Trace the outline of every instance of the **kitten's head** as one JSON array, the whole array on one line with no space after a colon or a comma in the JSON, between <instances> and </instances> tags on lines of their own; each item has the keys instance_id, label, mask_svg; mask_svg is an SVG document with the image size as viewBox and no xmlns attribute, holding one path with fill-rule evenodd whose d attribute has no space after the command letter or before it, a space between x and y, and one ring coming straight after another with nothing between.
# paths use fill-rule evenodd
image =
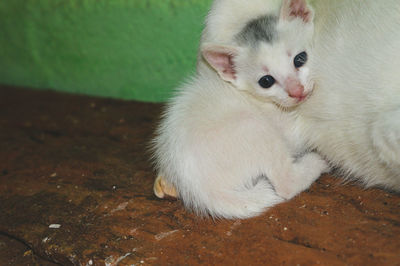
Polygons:
<instances>
[{"instance_id":1,"label":"kitten's head","mask_svg":"<svg viewBox=\"0 0 400 266\"><path fill-rule=\"evenodd\" d=\"M302 102L311 92L312 86L306 86L308 79L307 50L311 40L313 31L313 12L304 0L283 0L279 15L268 15L251 20L236 37L234 45L218 45L209 43L202 45L202 54L205 59L218 73L222 79L233 84L238 89L243 90L264 101L272 101L283 107L291 107Z\"/></svg>"}]
</instances>

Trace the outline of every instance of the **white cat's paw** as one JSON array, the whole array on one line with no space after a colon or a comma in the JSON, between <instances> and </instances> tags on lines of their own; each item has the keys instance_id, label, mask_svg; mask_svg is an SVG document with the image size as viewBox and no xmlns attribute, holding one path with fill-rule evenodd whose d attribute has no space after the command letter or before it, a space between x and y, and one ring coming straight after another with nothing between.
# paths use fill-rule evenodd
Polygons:
<instances>
[{"instance_id":1,"label":"white cat's paw","mask_svg":"<svg viewBox=\"0 0 400 266\"><path fill-rule=\"evenodd\" d=\"M311 186L313 182L319 178L322 173L329 172L330 168L328 163L318 154L314 152L306 154L297 161L294 165L294 171L293 176L290 177L290 181L285 183L280 182L278 187L275 187L277 194L285 199L290 199Z\"/></svg>"},{"instance_id":2,"label":"white cat's paw","mask_svg":"<svg viewBox=\"0 0 400 266\"><path fill-rule=\"evenodd\" d=\"M326 173L330 171L330 167L326 160L323 159L322 156L315 152L305 154L302 158L302 162L301 163L305 166L303 167L308 168L310 173L315 173L314 180L312 180L312 182L316 180L322 173ZM311 170L314 169L314 171Z\"/></svg>"},{"instance_id":3,"label":"white cat's paw","mask_svg":"<svg viewBox=\"0 0 400 266\"><path fill-rule=\"evenodd\" d=\"M371 137L374 147L378 150L379 159L388 164L400 165L400 122L399 124L400 116L400 111L399 111L385 113L373 124Z\"/></svg>"}]
</instances>

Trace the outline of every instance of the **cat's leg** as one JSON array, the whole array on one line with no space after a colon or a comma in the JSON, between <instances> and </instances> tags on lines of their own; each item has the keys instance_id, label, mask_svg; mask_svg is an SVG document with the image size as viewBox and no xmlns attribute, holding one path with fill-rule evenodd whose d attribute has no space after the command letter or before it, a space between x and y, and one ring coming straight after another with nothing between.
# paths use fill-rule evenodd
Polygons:
<instances>
[{"instance_id":1,"label":"cat's leg","mask_svg":"<svg viewBox=\"0 0 400 266\"><path fill-rule=\"evenodd\" d=\"M373 145L377 149L379 158L380 160L389 165L400 166L400 108L394 111L382 113L378 118L372 125L372 134L371 134Z\"/></svg>"},{"instance_id":2,"label":"cat's leg","mask_svg":"<svg viewBox=\"0 0 400 266\"><path fill-rule=\"evenodd\" d=\"M271 183L273 183L276 193L280 196L286 199L292 198L301 192L309 188L314 181L319 178L321 174L329 171L329 166L327 162L318 154L314 152L310 152L301 157L294 161L288 161L286 164L286 169L274 169L274 172L271 173Z\"/></svg>"},{"instance_id":3,"label":"cat's leg","mask_svg":"<svg viewBox=\"0 0 400 266\"><path fill-rule=\"evenodd\" d=\"M163 198L167 197L167 196L176 198L177 196L177 192L175 187L166 180L165 179L162 175L159 175L156 179L154 183L153 190L155 195L159 198Z\"/></svg>"}]
</instances>

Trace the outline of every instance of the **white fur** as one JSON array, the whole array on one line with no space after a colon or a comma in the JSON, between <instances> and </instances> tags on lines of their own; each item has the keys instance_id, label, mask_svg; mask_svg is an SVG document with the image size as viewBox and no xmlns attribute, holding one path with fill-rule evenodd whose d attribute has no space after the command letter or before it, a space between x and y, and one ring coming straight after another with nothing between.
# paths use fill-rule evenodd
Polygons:
<instances>
[{"instance_id":1,"label":"white fur","mask_svg":"<svg viewBox=\"0 0 400 266\"><path fill-rule=\"evenodd\" d=\"M316 86L313 96L299 108L299 125L311 144L327 157L333 163L341 167L349 177L355 177L367 186L381 186L400 191L400 1L396 0L341 0L331 1L319 0L320 4L316 6L316 31L313 51L310 55L311 76Z\"/></svg>"},{"instance_id":2,"label":"white fur","mask_svg":"<svg viewBox=\"0 0 400 266\"><path fill-rule=\"evenodd\" d=\"M156 144L156 155L159 173L176 187L186 206L200 214L208 213L216 217L232 218L236 217L243 218L259 214L267 207L283 201L283 197L290 198L308 187L328 166L316 153L307 153L295 161L294 156L303 152L296 149L301 146L292 127L292 117L271 103L256 103L253 98L233 89L231 85L221 80L200 75L188 83L173 100L159 129ZM278 191L281 196L276 195L274 189ZM262 176L267 177L257 181Z\"/></svg>"},{"instance_id":3,"label":"white fur","mask_svg":"<svg viewBox=\"0 0 400 266\"><path fill-rule=\"evenodd\" d=\"M262 67L266 65L284 80L286 75L294 75L293 68L288 62L287 50L303 49L307 42L303 39L299 39L298 47L291 44L279 43L275 46L267 45L256 51L249 47L238 47L233 40L233 36L228 34L220 45L210 44L211 40L207 35L207 43L202 43L201 55L216 51L230 51L236 53L234 61L238 75L234 78L214 70L209 63L213 60L202 62L197 75L180 88L169 104L157 132L157 136L154 141L156 166L159 174L174 186L186 207L202 215L210 214L214 217L235 218L245 218L259 214L267 208L292 197L309 187L312 182L328 169L326 162L316 153L308 152L295 127L293 114L284 110L279 106L292 107L298 103L290 98L282 85L277 85L264 95L256 83L263 74ZM205 32L217 31L225 24L212 23L215 13L208 19ZM214 6L224 3L229 8L232 1L243 6L235 11L246 10L248 0L235 1L217 0ZM295 20L290 22L298 30L309 31L303 23L299 23ZM246 22L243 18L241 23L231 28L231 34L236 34ZM282 30L287 36L281 40L289 40L289 32ZM250 11L248 20L252 19L254 14ZM260 3L263 7L264 1L254 1ZM286 64L282 69L279 63Z\"/></svg>"}]
</instances>

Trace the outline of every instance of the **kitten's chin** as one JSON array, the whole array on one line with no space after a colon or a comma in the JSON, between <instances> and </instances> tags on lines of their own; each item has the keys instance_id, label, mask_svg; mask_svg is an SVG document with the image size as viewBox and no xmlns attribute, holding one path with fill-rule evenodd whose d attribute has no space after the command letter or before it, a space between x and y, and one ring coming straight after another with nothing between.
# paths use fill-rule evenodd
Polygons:
<instances>
[{"instance_id":1,"label":"kitten's chin","mask_svg":"<svg viewBox=\"0 0 400 266\"><path fill-rule=\"evenodd\" d=\"M286 110L290 110L297 107L295 106L299 106L298 105L297 103L287 102L275 102L276 105L281 109Z\"/></svg>"}]
</instances>

